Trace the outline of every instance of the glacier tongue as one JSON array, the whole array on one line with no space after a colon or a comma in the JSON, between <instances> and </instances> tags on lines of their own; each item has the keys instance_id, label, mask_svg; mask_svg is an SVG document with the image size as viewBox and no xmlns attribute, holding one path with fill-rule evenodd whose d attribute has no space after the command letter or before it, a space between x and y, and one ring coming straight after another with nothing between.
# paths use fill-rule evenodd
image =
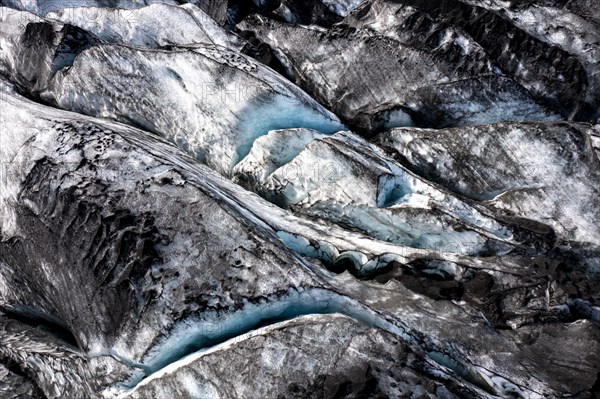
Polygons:
<instances>
[{"instance_id":1,"label":"glacier tongue","mask_svg":"<svg viewBox=\"0 0 600 399\"><path fill-rule=\"evenodd\" d=\"M0 0L0 398L27 395L42 399L326 397L513 398L594 398L599 391L600 347L600 204L598 30L600 15L590 0L448 0L440 3L423 0L229 0L175 1L101 0Z\"/></svg>"},{"instance_id":2,"label":"glacier tongue","mask_svg":"<svg viewBox=\"0 0 600 399\"><path fill-rule=\"evenodd\" d=\"M429 354L453 378L459 378L458 387L481 387L495 394L505 394L516 389L505 381L515 381L524 397L540 397L535 392L565 391L563 384L542 377L529 392L524 375L507 367L521 354L515 347L516 331L499 338L488 322L525 324L530 317L569 317L569 309L550 308L539 316L535 301L520 314L501 316L490 307L483 316L474 306L479 300L474 277L496 280L509 292L519 293L531 273L524 272L525 258L509 257L500 261L457 256L444 252L412 250L292 216L214 174L160 139L124 125L92 119L38 105L9 93L5 100L11 111L2 115L2 130L11 125L12 139L3 143L3 158L20 160L9 164L4 182L15 194L3 190L3 221L14 221L3 225L0 258L9 262L0 275L1 305L28 302L62 318L89 356L125 360L125 366L138 364L179 328L210 315L236 314L247 302L268 310L273 296L294 289L300 292L316 288L332 296L365 306L405 332L398 333L410 345ZM281 245L272 229L302 233L312 245L320 241L333 246L329 252L368 266L374 253L390 264L398 263L392 271L403 278L411 291L394 279L385 284L360 282L344 273L337 277L315 264L305 262ZM461 305L433 299L428 291L439 283L429 277L437 274L446 283L465 284L469 293ZM135 369L102 379L100 388L110 395L112 385L138 375ZM493 340L495 351L513 356L489 358L489 349L480 346L481 339ZM594 362L585 364L578 387L585 384L594 369ZM15 262L27 262L29 274L14 268ZM457 326L467 324L476 333L464 335ZM418 280L426 277L429 289L419 288ZM45 244L58 242L55 251L45 251ZM55 289L69 294L64 296L47 295ZM76 248L90 248L83 259ZM512 309L513 298L507 295L506 309ZM76 202L80 215L69 209ZM537 362L532 369L544 373ZM585 322L580 328L591 335ZM553 356L562 356L562 352L554 350ZM106 261L95 255L105 253ZM19 289L18 280L28 289ZM44 223L55 227L46 231ZM351 251L362 247L365 253Z\"/></svg>"},{"instance_id":3,"label":"glacier tongue","mask_svg":"<svg viewBox=\"0 0 600 399\"><path fill-rule=\"evenodd\" d=\"M11 274L12 267L3 268L0 303L6 305L34 301L38 307L61 318L73 333L81 349L94 358L111 356L115 359L128 359L125 364L136 365L153 350L161 339L195 318L232 312L247 302L257 302L258 309L268 309L269 296L294 288L300 292L314 288L323 289L325 297L311 295L297 304L313 311L308 298L326 305L330 298L342 298L363 288L350 281L323 280L328 274L304 262L283 247L265 225L270 219L264 215L262 224L245 216L247 211L260 213L255 208L270 209L257 199L246 209L237 205L227 190L237 190L236 200L243 191L214 177L208 170L192 163L173 146L140 131L117 124L98 121L36 105L11 94L6 99L10 112L1 116L3 131L10 123L13 139L3 144L3 157L20 160L8 166L3 184L16 189L18 194L4 197L3 221L15 218L12 229L3 224L0 257L10 262L27 262L28 272ZM374 292L361 300L348 299L350 304L366 301L386 314L384 319L406 332L400 334L409 343L433 353L446 353L448 344L438 340L438 333L420 332L421 316L403 309L397 314L381 304L372 303L377 287ZM450 367L472 367L463 353L452 348ZM104 388L124 377L122 373L102 381ZM415 307L423 298L418 296L407 300L407 307ZM88 248L82 258L75 248ZM68 162L57 162L64 154L68 154ZM65 292L62 296L49 295L54 290ZM45 252L45 245L53 245L54 252ZM248 235L245 240L240 239L238 231ZM29 289L18 289L17 280ZM76 204L76 212L67 204ZM29 291L39 284L39 291Z\"/></svg>"}]
</instances>

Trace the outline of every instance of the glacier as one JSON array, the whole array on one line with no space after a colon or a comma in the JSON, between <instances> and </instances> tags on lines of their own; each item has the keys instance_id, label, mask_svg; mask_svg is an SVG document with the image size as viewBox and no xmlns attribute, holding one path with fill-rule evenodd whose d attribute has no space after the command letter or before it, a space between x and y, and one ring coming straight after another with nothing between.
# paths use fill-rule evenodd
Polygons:
<instances>
[{"instance_id":1,"label":"glacier","mask_svg":"<svg viewBox=\"0 0 600 399\"><path fill-rule=\"evenodd\" d=\"M600 16L592 0L445 0L310 0L192 1L151 0L0 0L0 398L335 398L595 398L600 392L600 192L600 94L598 82Z\"/></svg>"}]
</instances>

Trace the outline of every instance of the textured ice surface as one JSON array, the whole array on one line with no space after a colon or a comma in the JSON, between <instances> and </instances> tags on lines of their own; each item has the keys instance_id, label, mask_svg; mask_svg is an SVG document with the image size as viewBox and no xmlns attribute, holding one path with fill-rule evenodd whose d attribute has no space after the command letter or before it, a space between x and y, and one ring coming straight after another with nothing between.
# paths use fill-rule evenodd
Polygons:
<instances>
[{"instance_id":1,"label":"textured ice surface","mask_svg":"<svg viewBox=\"0 0 600 399\"><path fill-rule=\"evenodd\" d=\"M5 8L0 9L0 82L12 81L0 91L0 372L0 397L6 380L46 398L145 398L364 397L517 398L594 397L600 365L600 244L598 239L598 126L570 122L548 123L540 120L573 118L590 121L594 114L595 28L599 14L586 0L484 1L306 1L204 1L198 5L227 26L254 11L289 24L253 16L229 33L194 5L77 1L70 2L25 1L18 5L46 18ZM420 129L407 126L462 126L456 129ZM504 119L536 120L530 123L488 123ZM396 125L404 128L371 136Z\"/></svg>"},{"instance_id":2,"label":"textured ice surface","mask_svg":"<svg viewBox=\"0 0 600 399\"><path fill-rule=\"evenodd\" d=\"M486 200L490 206L514 215L551 225L557 233L566 239L598 243L600 214L598 204L600 181L600 164L592 146L589 125L558 123L537 125L521 124L504 124L449 130L397 129L379 136L376 142L395 149L412 164L413 168L459 193L475 199Z\"/></svg>"},{"instance_id":3,"label":"textured ice surface","mask_svg":"<svg viewBox=\"0 0 600 399\"><path fill-rule=\"evenodd\" d=\"M249 156L240 163L234 171L234 178L271 201L286 207L292 207L295 211L357 228L378 239L419 248L438 249L443 248L464 253L475 253L483 251L489 238L496 237L503 240L511 240L511 232L470 206L430 185L386 156L381 150L349 132L338 133L330 137L316 137L309 132L292 130L273 132L256 142ZM279 143L286 139L291 143L286 151L281 151ZM305 140L297 139L298 133L304 133Z\"/></svg>"},{"instance_id":4,"label":"textured ice surface","mask_svg":"<svg viewBox=\"0 0 600 399\"><path fill-rule=\"evenodd\" d=\"M398 2L383 0L373 0L366 3L346 20L352 27L373 29L377 32L404 43L457 58L469 54L460 65L459 69L490 67L494 74L509 76L527 91L529 96L565 118L586 121L596 118L600 109L597 41L599 30L585 0L568 2L548 0L531 2L450 0L442 2L432 2L417 0L405 0ZM515 120L508 117L502 120ZM584 41L586 49L581 46Z\"/></svg>"},{"instance_id":5,"label":"textured ice surface","mask_svg":"<svg viewBox=\"0 0 600 399\"><path fill-rule=\"evenodd\" d=\"M209 43L239 50L244 46L240 38L221 27L203 11L195 6L188 4L176 6L160 3L144 7L129 9L90 7L72 7L48 13L45 18L59 21L77 26L91 33L106 42L117 43L134 46L153 47L179 45L191 45L199 43Z\"/></svg>"},{"instance_id":6,"label":"textured ice surface","mask_svg":"<svg viewBox=\"0 0 600 399\"><path fill-rule=\"evenodd\" d=\"M119 46L101 45L79 54L72 68L58 73L42 96L61 107L90 115L112 118L136 125L161 135L174 142L216 170L226 174L248 153L254 140L272 130L301 127L315 129L325 133L334 133L343 127L336 117L321 107L312 99L269 69L242 55L214 45L199 45L193 48L170 51L136 49ZM98 78L90 85L86 78L90 73ZM137 101L138 96L143 96L144 102Z\"/></svg>"},{"instance_id":7,"label":"textured ice surface","mask_svg":"<svg viewBox=\"0 0 600 399\"><path fill-rule=\"evenodd\" d=\"M306 237L309 245L327 252L369 268L378 262L410 262L415 256L444 258L446 263L425 263L425 272L459 279L465 268L494 271L511 285L522 270L517 260L504 259L499 270L495 260L475 259L444 253L425 252L373 240L369 237L299 218L273 206L193 162L171 145L140 131L118 124L99 121L33 104L11 95L6 102L15 111L4 114L3 127L14 124L14 138L5 149L21 156L23 164L10 164L10 181L21 180L18 170L29 171L29 180L39 175L60 193L89 179L100 179L108 185L88 185L89 189L99 190L86 201L106 195L133 214L150 211L158 231L169 236L170 244L159 243L157 249L162 262L144 270L143 279L133 279L136 294L144 298L143 288L161 291L160 300L148 302L139 318L129 319L132 310L119 310L136 303L125 288L117 301L107 294L92 303L76 299L87 291L87 284L106 278L101 287L118 286L129 271L117 262L115 274L84 277L74 286L69 270L56 266L55 253L80 270L88 270L74 247L81 248L79 239L90 240L94 237L86 231L98 222L94 218L81 225L76 216L61 244L51 253L35 246L35 281L51 281L71 296L34 296L39 308L58 309L81 344L93 356L112 357L132 366L144 362L144 354L161 352L156 344L169 341L169 331L196 327L185 321L220 320L247 321L249 315L263 312L266 317L294 314L297 308L276 300L291 287L318 288L330 296L355 298L351 302L370 309L395 326L403 326L410 342L432 354L441 353L443 362L477 385L486 386L473 365L483 364L498 376L493 392L503 392L502 383L506 377L523 387L527 384L518 373L497 368L498 358L489 359L489 351L476 345L481 339L493 341L499 353L519 353L515 348L512 333L503 338L498 336L483 317L471 306L433 300L410 291L395 280L383 286L358 281L346 273L335 276L315 264L305 263L278 243L268 228L286 232L278 234L289 243L295 239L298 247L302 246L300 237ZM17 219L24 216L23 206L38 212L37 218L60 224L55 229L62 231L61 222L46 216L38 196L28 186L11 198L3 209L17 211ZM40 243L59 239L45 233L43 229L17 223L18 235L5 230L13 238L44 235ZM2 292L4 302L19 302L27 292L12 289ZM15 287L12 269L2 267L3 286ZM12 257L21 256L18 247L2 243L0 249ZM298 304L311 307L311 302L321 297L310 290L311 296ZM534 388L548 393L552 390L545 380ZM127 381L125 373L112 376L112 382ZM117 330L103 324L115 319L119 326ZM71 163L51 162L66 155ZM130 189L141 182L147 187L141 191ZM49 160L33 168L33 163L49 156ZM86 162L101 163L102 167L88 167ZM235 313L247 304L249 313ZM109 238L106 243L110 249L116 242ZM121 200L118 194L124 190L129 194ZM459 326L470 325L467 335ZM114 331L112 338L99 331ZM78 173L72 174L69 168L78 167ZM103 199L98 205L115 203ZM66 209L60 201L55 209ZM268 252L257 252L257 244ZM244 223L254 226L245 231ZM55 176L70 176L63 180Z\"/></svg>"},{"instance_id":8,"label":"textured ice surface","mask_svg":"<svg viewBox=\"0 0 600 399\"><path fill-rule=\"evenodd\" d=\"M91 8L95 8L100 6L109 9L113 8L118 9L135 9L149 4L158 3L162 3L176 5L178 2L171 0L117 0L113 1L91 0L6 0L2 0L1 4L13 8L30 12L42 16L52 12L73 8L87 7Z\"/></svg>"},{"instance_id":9,"label":"textured ice surface","mask_svg":"<svg viewBox=\"0 0 600 399\"><path fill-rule=\"evenodd\" d=\"M397 126L401 124L434 127L474 125L505 120L552 120L558 117L529 97L526 91L510 77L497 74L484 59L475 61L463 49L467 45L446 45L444 37L438 46L420 48L393 37L387 37L368 28L341 26L323 32L322 28L292 25L262 18L254 18L242 22L243 28L254 31L263 40L275 48L278 56L299 85L337 113L350 126L366 134ZM462 68L455 68L453 57L465 59Z\"/></svg>"}]
</instances>

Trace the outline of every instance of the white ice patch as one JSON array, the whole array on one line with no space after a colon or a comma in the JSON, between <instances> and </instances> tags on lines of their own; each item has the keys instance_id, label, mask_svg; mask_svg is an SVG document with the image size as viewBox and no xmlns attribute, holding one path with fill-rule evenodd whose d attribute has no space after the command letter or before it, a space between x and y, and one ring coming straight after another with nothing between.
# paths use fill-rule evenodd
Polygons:
<instances>
[{"instance_id":1,"label":"white ice patch","mask_svg":"<svg viewBox=\"0 0 600 399\"><path fill-rule=\"evenodd\" d=\"M185 390L187 394L190 399L208 399L206 398L216 399L220 398L219 391L208 381L200 381L196 379L194 375L190 374L182 376L182 383Z\"/></svg>"},{"instance_id":2,"label":"white ice patch","mask_svg":"<svg viewBox=\"0 0 600 399\"><path fill-rule=\"evenodd\" d=\"M287 129L283 130L272 131L267 134L256 139L248 155L234 168L233 175L250 175L256 180L263 181L277 169L292 161L305 147L309 143L314 140L326 136L316 131L309 129Z\"/></svg>"},{"instance_id":3,"label":"white ice patch","mask_svg":"<svg viewBox=\"0 0 600 399\"><path fill-rule=\"evenodd\" d=\"M226 31L198 7L188 4L181 6L173 6L165 4L153 4L148 6L134 9L105 8L97 7L71 7L48 13L46 18L59 21L77 26L91 33L105 42L135 46L152 47L174 45L191 45L201 43L213 44L239 50L243 45L241 41L237 36Z\"/></svg>"},{"instance_id":4,"label":"white ice patch","mask_svg":"<svg viewBox=\"0 0 600 399\"><path fill-rule=\"evenodd\" d=\"M515 384L504 378L491 372L483 367L475 366L479 374L501 397L531 399L541 399L546 397L531 391L525 391Z\"/></svg>"},{"instance_id":5,"label":"white ice patch","mask_svg":"<svg viewBox=\"0 0 600 399\"><path fill-rule=\"evenodd\" d=\"M526 7L520 7L516 11L507 6L502 12L507 15L516 26L526 31L539 40L559 47L570 53L576 54L590 64L597 64L597 58L600 54L600 33L594 23L574 13L569 12L563 8L546 7L537 5Z\"/></svg>"},{"instance_id":6,"label":"white ice patch","mask_svg":"<svg viewBox=\"0 0 600 399\"><path fill-rule=\"evenodd\" d=\"M364 0L322 0L323 4L326 6L332 11L338 15L345 17L349 14L361 4Z\"/></svg>"},{"instance_id":7,"label":"white ice patch","mask_svg":"<svg viewBox=\"0 0 600 399\"><path fill-rule=\"evenodd\" d=\"M550 113L541 106L531 101L526 100L522 93L513 93L505 92L502 97L498 98L493 107L490 107L486 104L463 101L446 104L445 107L448 113L458 115L464 115L460 125L478 125L491 124L506 121L511 121L520 122L532 120L549 121L556 121L561 119L560 115L556 114Z\"/></svg>"}]
</instances>

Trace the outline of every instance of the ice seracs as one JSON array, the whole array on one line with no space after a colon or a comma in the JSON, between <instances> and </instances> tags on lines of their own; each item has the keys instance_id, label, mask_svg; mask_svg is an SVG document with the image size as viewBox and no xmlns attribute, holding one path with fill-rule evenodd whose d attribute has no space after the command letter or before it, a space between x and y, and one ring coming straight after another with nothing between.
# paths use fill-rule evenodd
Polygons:
<instances>
[{"instance_id":1,"label":"ice seracs","mask_svg":"<svg viewBox=\"0 0 600 399\"><path fill-rule=\"evenodd\" d=\"M600 213L599 193L600 181L600 165L590 137L591 125L562 123L521 124L509 123L456 129L436 130L403 128L384 133L376 138L376 142L397 152L413 170L425 177L439 183L460 194L474 199L485 200L488 207L496 211L505 218L521 218L549 225L563 240L586 242L598 244Z\"/></svg>"},{"instance_id":2,"label":"ice seracs","mask_svg":"<svg viewBox=\"0 0 600 399\"><path fill-rule=\"evenodd\" d=\"M479 49L481 56L474 59L458 45L446 44L444 40L434 44L421 41L408 42L385 35L368 27L352 26L342 23L328 30L311 26L292 25L254 15L243 21L240 26L255 33L260 39L271 46L297 84L339 115L354 130L367 135L396 126L414 126L437 127L470 125L505 120L533 120L556 119L557 115L539 104L513 79L496 71Z\"/></svg>"},{"instance_id":3,"label":"ice seracs","mask_svg":"<svg viewBox=\"0 0 600 399\"><path fill-rule=\"evenodd\" d=\"M292 161L310 142L318 138L326 137L318 131L307 129L286 129L269 131L267 134L256 139L246 157L237 164L233 170L234 180L242 178L247 186L253 187L267 179L273 173L278 169Z\"/></svg>"},{"instance_id":4,"label":"ice seracs","mask_svg":"<svg viewBox=\"0 0 600 399\"><path fill-rule=\"evenodd\" d=\"M373 238L418 248L437 249L445 248L451 252L468 253L499 252L506 251L514 243L510 229L485 216L472 207L428 184L384 154L381 150L349 132L336 133L332 136L315 135L311 130L272 131L256 142L249 154L234 170L234 180L260 194L273 203L292 208L295 213L328 220L363 231ZM280 149L282 141L289 143L285 150Z\"/></svg>"}]
</instances>

